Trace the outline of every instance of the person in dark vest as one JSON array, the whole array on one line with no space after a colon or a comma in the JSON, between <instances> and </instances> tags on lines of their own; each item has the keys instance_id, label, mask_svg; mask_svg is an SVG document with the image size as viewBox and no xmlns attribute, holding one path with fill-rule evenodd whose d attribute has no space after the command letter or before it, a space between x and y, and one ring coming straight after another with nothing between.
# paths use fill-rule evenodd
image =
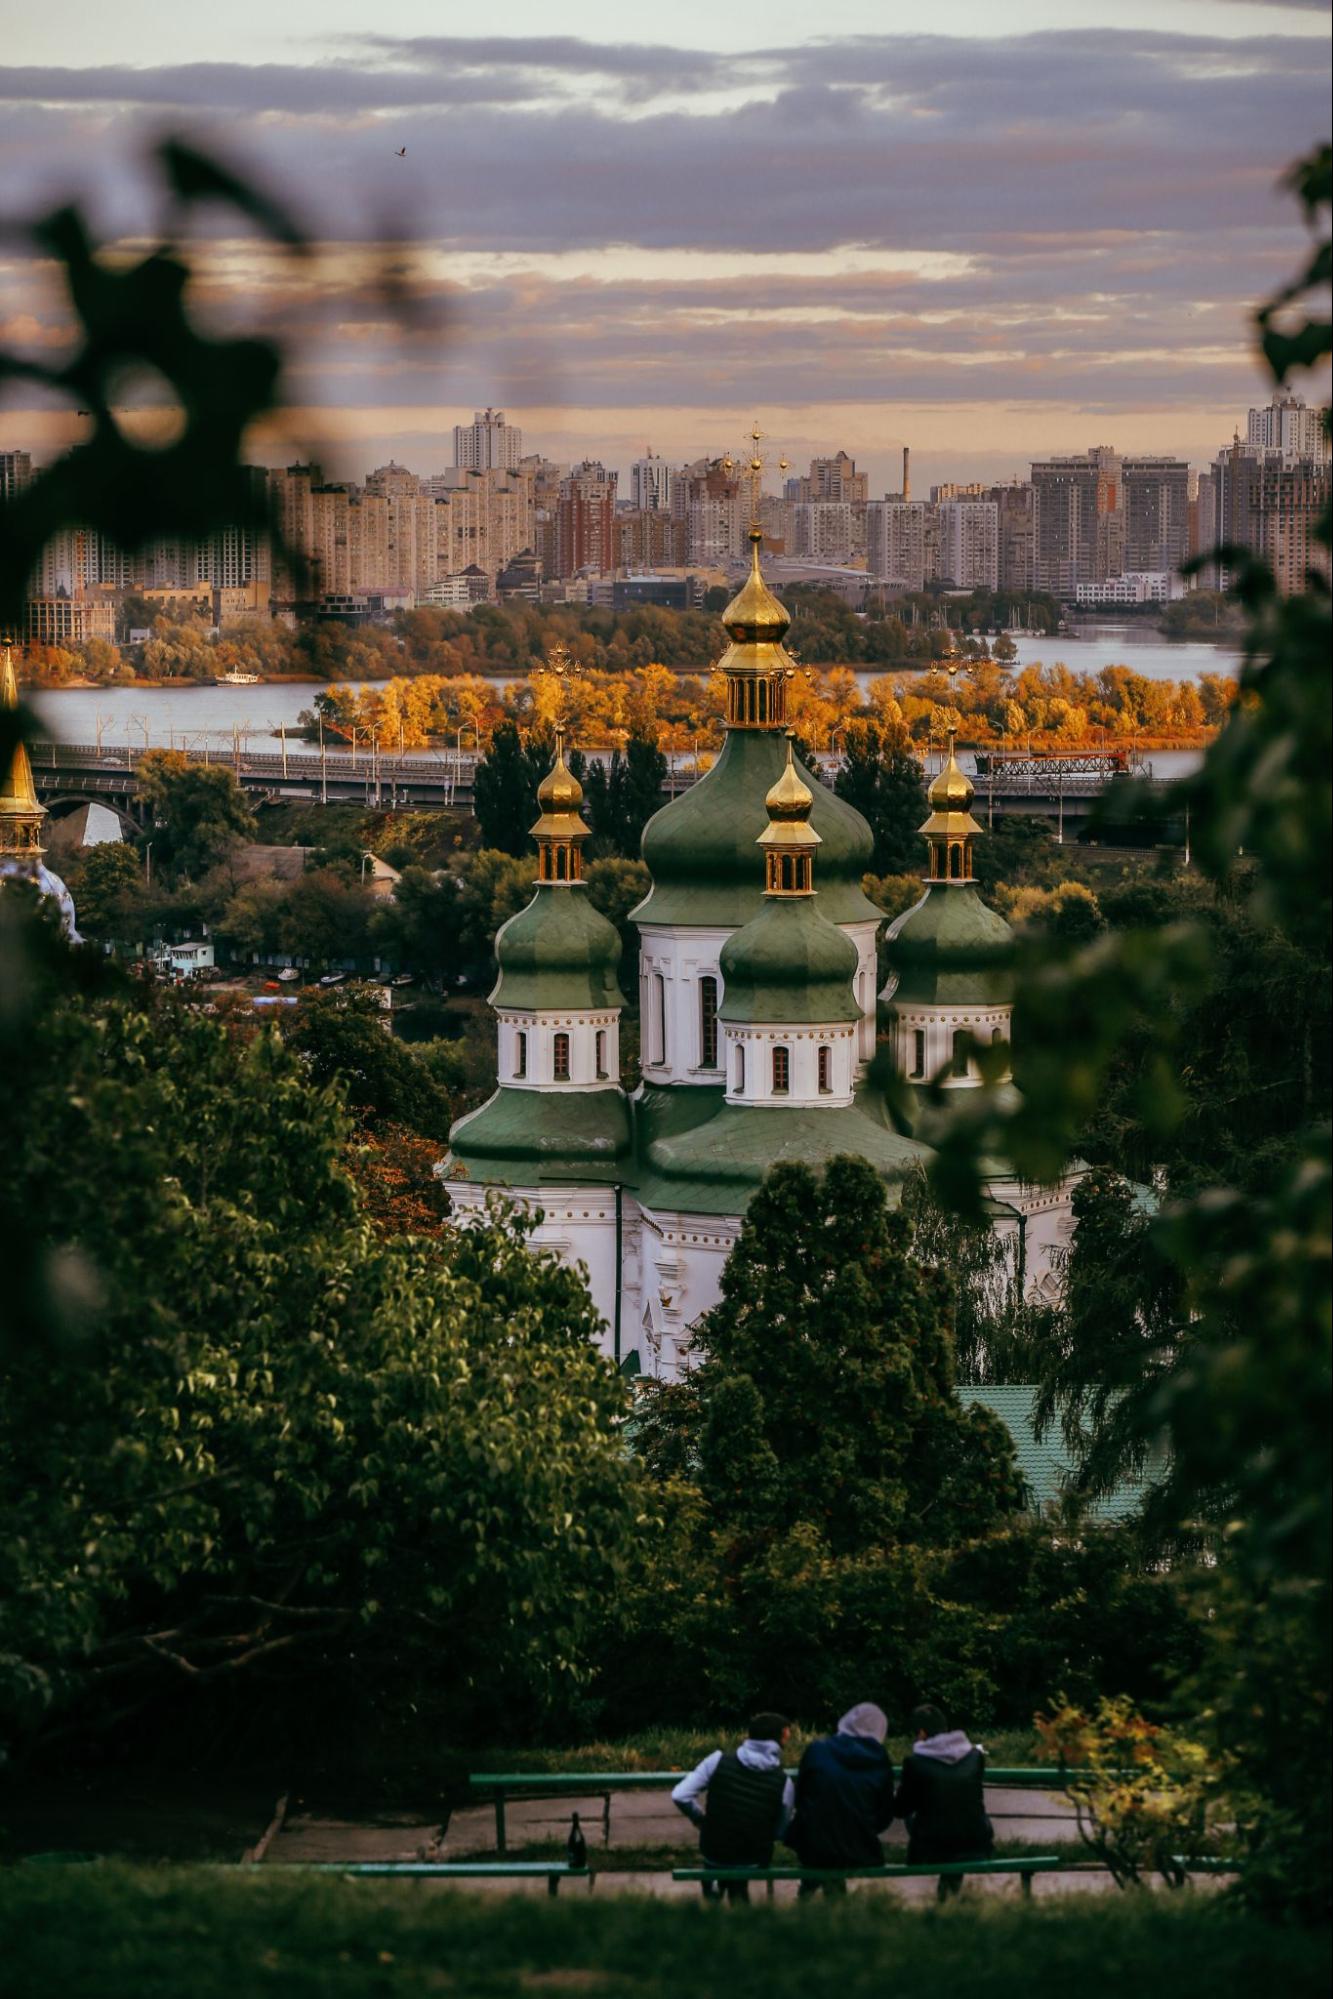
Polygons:
<instances>
[{"instance_id":1,"label":"person in dark vest","mask_svg":"<svg viewBox=\"0 0 1333 1999\"><path fill-rule=\"evenodd\" d=\"M701 1858L705 1868L769 1867L775 1842L785 1833L793 1807L793 1785L783 1771L782 1746L790 1737L790 1723L778 1713L760 1712L751 1719L747 1736L734 1751L715 1750L672 1790L672 1802L699 1828ZM704 1899L717 1899L724 1888L730 1900L748 1900L748 1883L703 1883Z\"/></svg>"},{"instance_id":2,"label":"person in dark vest","mask_svg":"<svg viewBox=\"0 0 1333 1999\"><path fill-rule=\"evenodd\" d=\"M944 1713L931 1703L916 1707L909 1721L915 1741L904 1762L895 1803L896 1813L904 1820L909 1834L908 1862L924 1864L985 1859L993 1855L994 1831L984 1806L985 1751L960 1729L949 1730ZM941 1877L937 1890L940 1901L959 1891L961 1877Z\"/></svg>"},{"instance_id":3,"label":"person in dark vest","mask_svg":"<svg viewBox=\"0 0 1333 1999\"><path fill-rule=\"evenodd\" d=\"M863 1702L850 1709L839 1721L835 1734L812 1741L804 1751L796 1779L794 1823L787 1842L796 1850L802 1867L813 1869L876 1866L883 1862L880 1838L894 1817L894 1770L884 1746L888 1724L884 1712L873 1703ZM821 1884L829 1895L845 1892L845 1881L801 1884L801 1897L817 1893Z\"/></svg>"}]
</instances>

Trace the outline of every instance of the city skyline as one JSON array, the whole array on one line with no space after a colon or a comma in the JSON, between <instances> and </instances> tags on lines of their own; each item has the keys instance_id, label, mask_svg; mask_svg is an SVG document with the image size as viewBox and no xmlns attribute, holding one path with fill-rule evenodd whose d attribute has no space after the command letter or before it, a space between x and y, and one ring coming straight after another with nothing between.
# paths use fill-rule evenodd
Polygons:
<instances>
[{"instance_id":1,"label":"city skyline","mask_svg":"<svg viewBox=\"0 0 1333 1999\"><path fill-rule=\"evenodd\" d=\"M9 111L0 147L12 215L82 192L109 239L125 241L152 226L141 147L164 127L213 141L281 187L322 248L309 277L297 278L252 245L217 239L205 251L199 303L233 322L256 316L294 347L286 427L255 439L253 456L273 464L315 449L335 477L392 458L428 469L448 464L453 423L497 403L556 461L592 457L625 471L646 446L675 461L734 442L756 414L795 463L847 444L883 493L908 441L921 483L1021 475L1032 459L1099 442L1208 462L1233 413L1262 397L1249 316L1301 250L1281 172L1326 119L1327 49L1320 9L1242 0L1106 0L1094 10L1023 0L995 36L982 9L949 0L924 34L884 31L883 9L836 0L814 38L783 4L753 22L708 28L700 6L676 10L671 40L635 41L619 13L585 0L547 37L534 7L512 9L505 39L427 33L439 11L390 0L373 35L356 34L347 8L285 10L281 36L243 5L221 62L202 33L129 9L110 36L84 28L58 3L10 38L0 86ZM9 251L7 342L51 353L62 311L35 263ZM389 232L409 245L412 295L444 313L437 331L403 335L372 283L373 246ZM0 418L0 444L51 452L73 436L72 419L11 394Z\"/></svg>"}]
</instances>

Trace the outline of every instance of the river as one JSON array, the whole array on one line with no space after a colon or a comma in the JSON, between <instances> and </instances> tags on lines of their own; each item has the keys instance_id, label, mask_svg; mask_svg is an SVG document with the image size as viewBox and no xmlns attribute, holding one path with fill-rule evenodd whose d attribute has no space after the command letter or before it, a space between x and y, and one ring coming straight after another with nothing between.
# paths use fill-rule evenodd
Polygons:
<instances>
[{"instance_id":1,"label":"river","mask_svg":"<svg viewBox=\"0 0 1333 1999\"><path fill-rule=\"evenodd\" d=\"M281 729L294 730L300 711L310 709L323 683L268 683L239 687L204 685L162 688L143 682L131 687L35 689L32 703L47 730L60 741L89 744L100 740L106 747L157 746L194 750L231 745L238 730L245 745L259 752L279 749ZM1151 679L1193 679L1207 672L1233 676L1239 671L1240 653L1233 647L1142 640L1133 630L1107 625L1083 637L1017 638L1018 665L1061 661L1073 670L1095 672L1107 664L1124 664ZM876 676L860 672L863 683Z\"/></svg>"}]
</instances>

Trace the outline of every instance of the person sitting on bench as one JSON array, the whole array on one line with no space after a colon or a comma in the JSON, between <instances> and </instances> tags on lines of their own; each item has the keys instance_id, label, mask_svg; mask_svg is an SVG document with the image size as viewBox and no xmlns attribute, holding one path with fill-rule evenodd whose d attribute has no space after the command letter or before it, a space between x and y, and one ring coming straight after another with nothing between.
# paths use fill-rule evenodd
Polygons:
<instances>
[{"instance_id":1,"label":"person sitting on bench","mask_svg":"<svg viewBox=\"0 0 1333 1999\"><path fill-rule=\"evenodd\" d=\"M790 1737L790 1724L782 1715L762 1711L751 1718L748 1735L735 1751L714 1750L672 1790L672 1803L699 1828L701 1857L704 1868L770 1867L774 1843L785 1832L793 1808L793 1785L783 1772L782 1746ZM718 1899L724 1886L730 1900L748 1900L748 1883L702 1883L705 1899ZM706 1793L705 1809L696 1801Z\"/></svg>"},{"instance_id":2,"label":"person sitting on bench","mask_svg":"<svg viewBox=\"0 0 1333 1999\"><path fill-rule=\"evenodd\" d=\"M924 1865L991 1858L995 1841L992 1824L984 1809L985 1751L961 1730L949 1730L944 1712L929 1702L916 1708L909 1719L915 1741L905 1760L895 1802L895 1812L904 1820L909 1834L908 1863ZM940 1877L937 1896L942 1901L961 1888L961 1877Z\"/></svg>"},{"instance_id":3,"label":"person sitting on bench","mask_svg":"<svg viewBox=\"0 0 1333 1999\"><path fill-rule=\"evenodd\" d=\"M883 1864L880 1837L894 1817L894 1771L884 1746L888 1725L884 1712L872 1702L861 1702L850 1709L838 1722L835 1734L812 1741L803 1754L796 1780L796 1814L790 1840L804 1869L858 1868ZM802 1883L801 1897L816 1893L821 1885L830 1896L845 1892L846 1882Z\"/></svg>"}]
</instances>

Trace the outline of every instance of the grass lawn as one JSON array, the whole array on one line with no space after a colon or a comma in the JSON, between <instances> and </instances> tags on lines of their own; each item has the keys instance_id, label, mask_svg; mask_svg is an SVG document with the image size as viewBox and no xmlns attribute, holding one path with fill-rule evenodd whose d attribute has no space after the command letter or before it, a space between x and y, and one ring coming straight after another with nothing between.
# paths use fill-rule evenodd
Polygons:
<instances>
[{"instance_id":1,"label":"grass lawn","mask_svg":"<svg viewBox=\"0 0 1333 1999\"><path fill-rule=\"evenodd\" d=\"M514 1999L535 1993L591 1994L607 1999L797 1999L836 1991L841 1999L1107 1999L1228 1999L1265 1991L1302 1999L1327 1987L1327 1935L1270 1927L1211 1898L1100 1897L1039 1904L906 1909L867 1897L800 1908L718 1909L695 1903L504 1897L425 1889L420 1882L378 1883L279 1877L260 1870L145 1869L104 1862L90 1866L22 1866L0 1875L0 1956L7 1999L251 1999L354 1999L441 1994L457 1999Z\"/></svg>"}]
</instances>

